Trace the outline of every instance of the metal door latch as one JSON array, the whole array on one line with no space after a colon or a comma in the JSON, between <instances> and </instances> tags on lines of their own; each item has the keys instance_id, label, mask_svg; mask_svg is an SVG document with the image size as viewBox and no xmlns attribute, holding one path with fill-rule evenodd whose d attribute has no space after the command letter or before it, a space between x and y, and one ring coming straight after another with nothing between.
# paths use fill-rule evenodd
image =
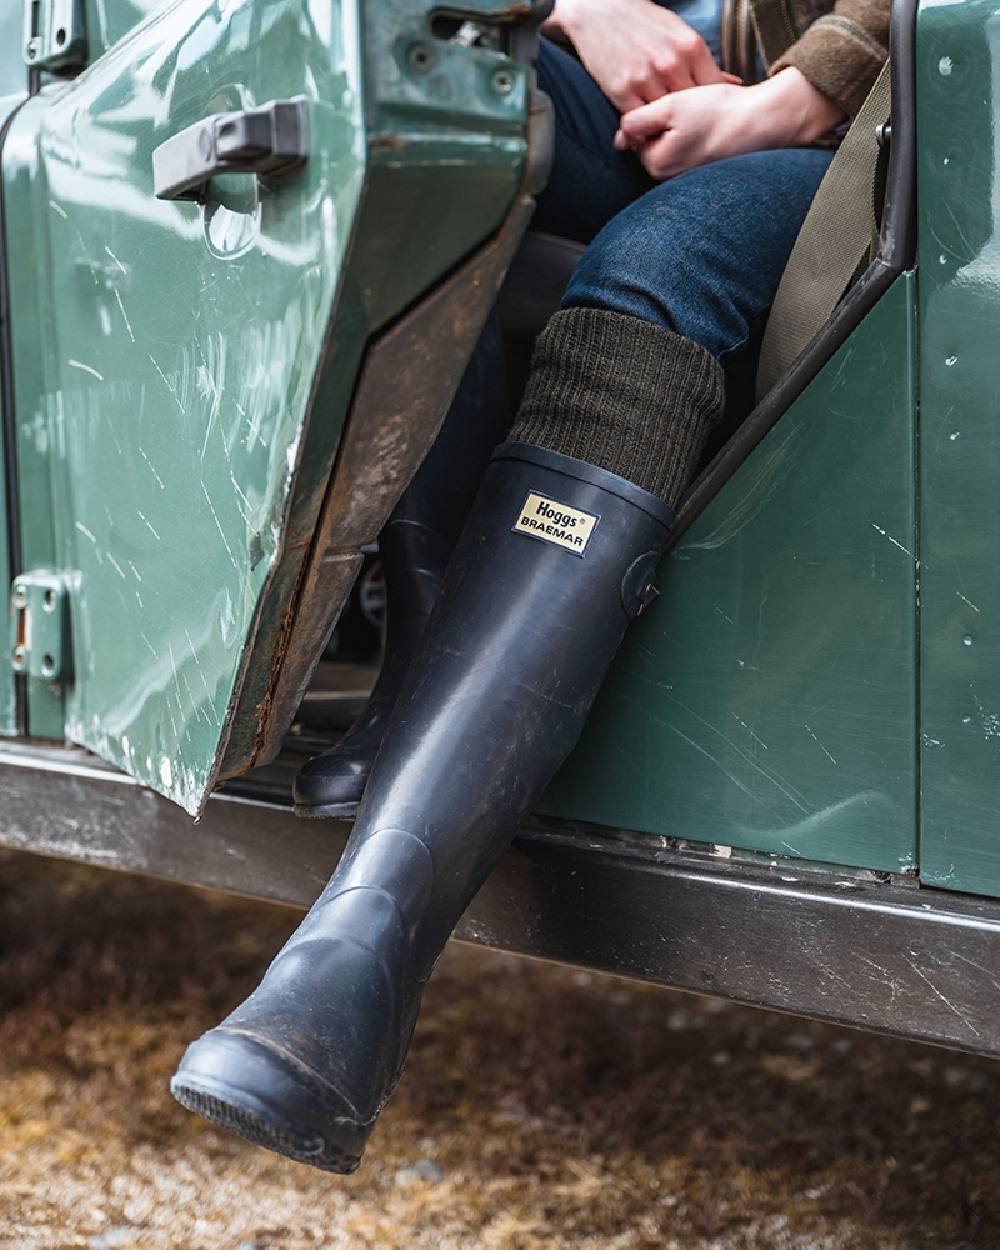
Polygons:
<instances>
[{"instance_id":1,"label":"metal door latch","mask_svg":"<svg viewBox=\"0 0 1000 1250\"><path fill-rule=\"evenodd\" d=\"M205 202L208 181L217 174L250 173L272 177L286 173L302 165L308 157L308 110L304 98L285 101L274 101L255 109L214 115L187 127L154 149L152 156L155 196L160 199Z\"/></svg>"},{"instance_id":2,"label":"metal door latch","mask_svg":"<svg viewBox=\"0 0 1000 1250\"><path fill-rule=\"evenodd\" d=\"M67 682L72 674L69 620L69 590L65 578L56 572L35 571L20 575L14 580L12 589L13 633L14 643L11 655L11 663L16 673L50 682Z\"/></svg>"}]
</instances>

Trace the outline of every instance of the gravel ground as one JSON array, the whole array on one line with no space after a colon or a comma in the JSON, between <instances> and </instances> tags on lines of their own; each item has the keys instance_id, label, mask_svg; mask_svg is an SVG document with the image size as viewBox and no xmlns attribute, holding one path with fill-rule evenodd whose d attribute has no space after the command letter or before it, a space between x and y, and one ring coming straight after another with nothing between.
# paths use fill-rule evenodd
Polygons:
<instances>
[{"instance_id":1,"label":"gravel ground","mask_svg":"<svg viewBox=\"0 0 1000 1250\"><path fill-rule=\"evenodd\" d=\"M999 1070L995 1063L463 947L451 947L429 989L405 1079L375 1133L360 1173L344 1181L280 1159L210 1128L171 1102L166 1082L187 1041L212 1024L248 990L296 919L292 912L26 856L0 856L0 1246L7 1250L354 1250L535 1250L546 1247L580 1250L896 1250L1000 1247Z\"/></svg>"}]
</instances>

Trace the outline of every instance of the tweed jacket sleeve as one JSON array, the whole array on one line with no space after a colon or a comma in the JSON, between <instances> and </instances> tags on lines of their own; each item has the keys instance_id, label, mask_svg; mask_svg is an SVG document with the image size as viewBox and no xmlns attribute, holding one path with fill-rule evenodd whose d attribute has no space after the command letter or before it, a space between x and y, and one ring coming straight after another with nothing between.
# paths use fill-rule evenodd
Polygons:
<instances>
[{"instance_id":1,"label":"tweed jacket sleeve","mask_svg":"<svg viewBox=\"0 0 1000 1250\"><path fill-rule=\"evenodd\" d=\"M762 53L771 74L788 66L796 66L808 80L852 117L857 113L888 54L890 0L836 0L831 4L824 0L753 0L753 17Z\"/></svg>"}]
</instances>

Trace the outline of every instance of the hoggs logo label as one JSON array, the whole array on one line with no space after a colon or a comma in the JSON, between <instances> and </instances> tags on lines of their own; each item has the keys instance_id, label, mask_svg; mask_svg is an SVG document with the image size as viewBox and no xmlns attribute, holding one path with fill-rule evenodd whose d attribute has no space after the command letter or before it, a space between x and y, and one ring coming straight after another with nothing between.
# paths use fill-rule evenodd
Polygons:
<instances>
[{"instance_id":1,"label":"hoggs logo label","mask_svg":"<svg viewBox=\"0 0 1000 1250\"><path fill-rule=\"evenodd\" d=\"M536 492L529 492L512 530L561 546L579 556L583 556L587 543L601 517L545 497Z\"/></svg>"}]
</instances>

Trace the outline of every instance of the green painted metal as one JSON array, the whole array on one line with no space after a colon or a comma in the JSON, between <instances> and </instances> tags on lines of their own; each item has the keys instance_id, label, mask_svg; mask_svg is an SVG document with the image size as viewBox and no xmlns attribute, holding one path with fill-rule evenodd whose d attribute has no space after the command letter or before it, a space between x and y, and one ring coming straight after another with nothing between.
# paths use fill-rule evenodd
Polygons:
<instances>
[{"instance_id":1,"label":"green painted metal","mask_svg":"<svg viewBox=\"0 0 1000 1250\"><path fill-rule=\"evenodd\" d=\"M17 731L13 670L5 660L12 654L14 643L13 624L13 614L4 603L0 610L0 696L0 736L14 736ZM10 585L11 573L8 552L6 494L4 482L0 474L0 584L5 588Z\"/></svg>"},{"instance_id":2,"label":"green painted metal","mask_svg":"<svg viewBox=\"0 0 1000 1250\"><path fill-rule=\"evenodd\" d=\"M13 611L6 602L7 590L11 583L11 569L9 543L9 526L5 477L0 459L0 735L11 736L17 732L13 669L5 660L12 655L14 643ZM2 393L0 393L0 415L2 415Z\"/></svg>"},{"instance_id":3,"label":"green painted metal","mask_svg":"<svg viewBox=\"0 0 1000 1250\"><path fill-rule=\"evenodd\" d=\"M995 7L976 0L959 4L923 3L918 22L918 189L921 347L920 360L921 420L920 495L921 567L921 877L933 886L1000 895L1000 510L996 505L1000 466L1000 371L997 364L996 331L1000 321L1000 190L996 153L996 116L1000 101L1000 24Z\"/></svg>"},{"instance_id":4,"label":"green painted metal","mask_svg":"<svg viewBox=\"0 0 1000 1250\"><path fill-rule=\"evenodd\" d=\"M21 532L21 570L57 568L52 463L61 438L57 409L46 391L46 355L52 353L55 310L51 307L45 283L38 280L49 264L44 228L49 205L37 206L31 196L40 179L35 138L52 100L67 87L53 84L25 103L14 118L3 149L5 251L13 314L9 326L14 377L16 456ZM62 740L64 736L64 701L62 688L29 675L26 679L29 733L36 738Z\"/></svg>"},{"instance_id":5,"label":"green painted metal","mask_svg":"<svg viewBox=\"0 0 1000 1250\"><path fill-rule=\"evenodd\" d=\"M4 154L8 241L21 251L13 314L20 458L22 523L32 548L24 567L53 567L71 575L75 683L66 697L65 733L195 812L246 725L230 723L237 699L265 693L284 618L315 525L365 342L497 227L520 182L526 152L527 70L499 52L433 40L425 0L314 4L307 0L237 0L223 7L182 0L139 24L73 83L52 88L21 111ZM151 149L179 130L210 114L300 95L310 102L311 153L304 170L267 185L247 176L216 179L206 204L158 202L151 193ZM478 0L462 9L507 18L512 9ZM417 44L428 44L431 63L411 54Z\"/></svg>"},{"instance_id":6,"label":"green painted metal","mask_svg":"<svg viewBox=\"0 0 1000 1250\"><path fill-rule=\"evenodd\" d=\"M7 0L6 4L0 5L0 97L21 93L26 89L27 79L27 71L23 58L23 15L19 6Z\"/></svg>"},{"instance_id":7,"label":"green painted metal","mask_svg":"<svg viewBox=\"0 0 1000 1250\"><path fill-rule=\"evenodd\" d=\"M17 732L13 669L4 661L12 654L14 642L12 611L0 599L0 680L0 735L11 736ZM6 598L6 588L10 586L11 576L8 542L6 489L2 473L0 473L0 584L4 589L2 597Z\"/></svg>"},{"instance_id":8,"label":"green painted metal","mask_svg":"<svg viewBox=\"0 0 1000 1250\"><path fill-rule=\"evenodd\" d=\"M18 731L14 673L6 661L14 648L13 613L7 600L13 571L11 557L11 539L7 490L6 440L1 437L8 414L4 410L4 387L0 387L0 736L14 736ZM0 17L0 79L6 88L16 85L19 89L14 94L0 96L0 129L6 125L11 116L23 101L24 76L19 73L15 75L6 57L7 50L2 41L13 38L15 31L10 12L6 11ZM20 29L19 24L16 29L18 37ZM0 362L0 371L5 367Z\"/></svg>"},{"instance_id":9,"label":"green painted metal","mask_svg":"<svg viewBox=\"0 0 1000 1250\"><path fill-rule=\"evenodd\" d=\"M172 0L85 0L85 11L88 46L88 63L94 62L127 34L145 18L169 5Z\"/></svg>"},{"instance_id":10,"label":"green painted metal","mask_svg":"<svg viewBox=\"0 0 1000 1250\"><path fill-rule=\"evenodd\" d=\"M547 813L627 830L886 871L911 871L915 863L915 764L914 281L900 278L721 491L664 563L660 573L661 598L631 629L580 743L546 799Z\"/></svg>"}]
</instances>

